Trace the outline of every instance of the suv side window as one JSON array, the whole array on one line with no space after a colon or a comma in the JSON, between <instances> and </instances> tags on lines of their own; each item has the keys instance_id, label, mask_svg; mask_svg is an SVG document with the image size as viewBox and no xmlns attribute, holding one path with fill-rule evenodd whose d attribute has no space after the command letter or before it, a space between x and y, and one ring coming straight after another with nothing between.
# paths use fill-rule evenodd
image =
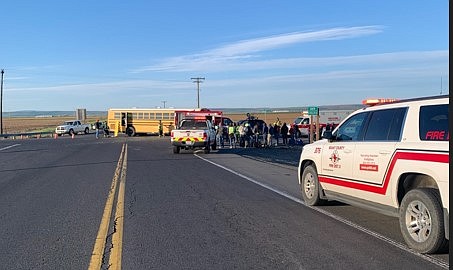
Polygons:
<instances>
[{"instance_id":1,"label":"suv side window","mask_svg":"<svg viewBox=\"0 0 453 270\"><path fill-rule=\"evenodd\" d=\"M396 141L400 139L401 130L405 113L407 109L405 108L397 108L395 109L379 110L371 113L370 119L364 138L365 141Z\"/></svg>"},{"instance_id":2,"label":"suv side window","mask_svg":"<svg viewBox=\"0 0 453 270\"><path fill-rule=\"evenodd\" d=\"M360 113L355 115L351 117L347 120L339 127L334 135L335 136L337 141L357 141L362 130L365 122L369 114L368 112L363 112L365 113Z\"/></svg>"},{"instance_id":3,"label":"suv side window","mask_svg":"<svg viewBox=\"0 0 453 270\"><path fill-rule=\"evenodd\" d=\"M420 106L419 125L419 134L420 140L427 141L449 141L449 134L448 111L448 104L444 104L440 105Z\"/></svg>"}]
</instances>

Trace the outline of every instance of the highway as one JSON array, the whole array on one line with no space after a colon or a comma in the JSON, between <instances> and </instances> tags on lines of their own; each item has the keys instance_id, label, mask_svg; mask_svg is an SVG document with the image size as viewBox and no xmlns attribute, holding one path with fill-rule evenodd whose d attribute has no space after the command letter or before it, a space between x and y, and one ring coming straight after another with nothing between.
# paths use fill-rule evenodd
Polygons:
<instances>
[{"instance_id":1,"label":"highway","mask_svg":"<svg viewBox=\"0 0 453 270\"><path fill-rule=\"evenodd\" d=\"M335 202L323 207L308 207L302 202L297 181L297 166L272 162L261 157L254 157L235 149L223 149L206 154L183 151L179 154L173 154L168 137L125 137L97 139L91 134L52 139L0 140L0 264L2 269L248 269L449 269L449 254L423 255L412 252L403 242L396 219Z\"/></svg>"}]
</instances>

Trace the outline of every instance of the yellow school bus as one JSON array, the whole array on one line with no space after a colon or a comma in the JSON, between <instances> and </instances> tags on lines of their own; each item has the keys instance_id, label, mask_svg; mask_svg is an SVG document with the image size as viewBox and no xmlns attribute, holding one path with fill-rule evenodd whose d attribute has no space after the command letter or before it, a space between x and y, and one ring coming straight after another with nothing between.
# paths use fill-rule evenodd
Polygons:
<instances>
[{"instance_id":1,"label":"yellow school bus","mask_svg":"<svg viewBox=\"0 0 453 270\"><path fill-rule=\"evenodd\" d=\"M169 135L174 126L175 109L170 108L148 109L138 109L135 108L131 109L108 109L108 125L110 130L113 132L118 125L118 133L125 133L130 136L134 136L138 134L159 134L159 128L161 125L163 135Z\"/></svg>"}]
</instances>

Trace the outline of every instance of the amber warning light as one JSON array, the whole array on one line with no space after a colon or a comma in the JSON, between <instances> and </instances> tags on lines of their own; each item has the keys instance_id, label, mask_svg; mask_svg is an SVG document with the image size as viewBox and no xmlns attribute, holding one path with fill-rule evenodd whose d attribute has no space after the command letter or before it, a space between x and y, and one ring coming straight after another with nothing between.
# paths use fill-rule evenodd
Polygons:
<instances>
[{"instance_id":1,"label":"amber warning light","mask_svg":"<svg viewBox=\"0 0 453 270\"><path fill-rule=\"evenodd\" d=\"M371 99L366 99L362 101L362 104L370 106L372 106L380 104L392 103L400 100L393 98L373 98Z\"/></svg>"}]
</instances>

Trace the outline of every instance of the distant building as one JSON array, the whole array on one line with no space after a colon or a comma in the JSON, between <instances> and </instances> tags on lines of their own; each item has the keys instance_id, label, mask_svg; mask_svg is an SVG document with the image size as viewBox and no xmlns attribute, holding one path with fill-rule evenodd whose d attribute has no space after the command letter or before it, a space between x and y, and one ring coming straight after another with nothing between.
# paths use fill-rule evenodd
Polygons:
<instances>
[{"instance_id":1,"label":"distant building","mask_svg":"<svg viewBox=\"0 0 453 270\"><path fill-rule=\"evenodd\" d=\"M80 122L85 122L86 120L86 109L77 109L76 112L76 119L82 121Z\"/></svg>"}]
</instances>

